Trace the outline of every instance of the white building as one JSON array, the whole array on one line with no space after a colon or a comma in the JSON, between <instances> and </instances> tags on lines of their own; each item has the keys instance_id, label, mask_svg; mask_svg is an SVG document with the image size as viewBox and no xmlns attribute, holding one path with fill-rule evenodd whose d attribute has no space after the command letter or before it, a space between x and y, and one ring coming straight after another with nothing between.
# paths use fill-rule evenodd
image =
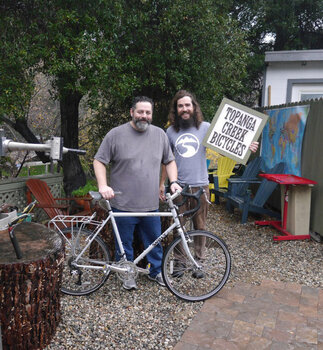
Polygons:
<instances>
[{"instance_id":1,"label":"white building","mask_svg":"<svg viewBox=\"0 0 323 350\"><path fill-rule=\"evenodd\" d=\"M300 50L298 51L271 51L265 53L265 59L266 67L264 75L264 80L262 102L262 106L268 106L319 98L323 98L323 50Z\"/></svg>"}]
</instances>

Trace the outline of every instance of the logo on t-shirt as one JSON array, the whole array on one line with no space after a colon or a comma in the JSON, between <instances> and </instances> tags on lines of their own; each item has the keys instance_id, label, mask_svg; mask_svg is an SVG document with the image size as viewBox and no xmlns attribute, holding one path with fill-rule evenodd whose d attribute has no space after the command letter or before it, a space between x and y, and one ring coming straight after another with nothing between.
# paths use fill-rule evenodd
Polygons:
<instances>
[{"instance_id":1,"label":"logo on t-shirt","mask_svg":"<svg viewBox=\"0 0 323 350\"><path fill-rule=\"evenodd\" d=\"M186 134L183 134L176 140L175 147L178 153L183 157L188 158L194 156L198 151L200 143L198 139L195 135L188 133L184 133Z\"/></svg>"}]
</instances>

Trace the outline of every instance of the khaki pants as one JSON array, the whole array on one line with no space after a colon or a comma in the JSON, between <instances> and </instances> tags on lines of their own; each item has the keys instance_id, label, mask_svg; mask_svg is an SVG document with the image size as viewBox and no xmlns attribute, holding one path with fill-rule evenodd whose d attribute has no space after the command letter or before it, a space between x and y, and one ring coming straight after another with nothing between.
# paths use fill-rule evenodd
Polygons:
<instances>
[{"instance_id":1,"label":"khaki pants","mask_svg":"<svg viewBox=\"0 0 323 350\"><path fill-rule=\"evenodd\" d=\"M206 195L202 194L200 198L200 207L199 209L192 218L194 230L206 230L206 222L209 204L205 197L209 200L210 195L208 186L204 186L205 194ZM195 257L202 261L204 260L205 256L205 238L199 237L194 237L194 243ZM179 212L182 213L185 211L195 208L197 204L196 200L192 198L188 198L184 205L179 208ZM182 246L179 249L179 253L174 255L180 260L180 256L185 253ZM190 192L194 193L198 191L200 187L192 187ZM185 218L181 218L182 225L185 225L186 220ZM181 196L176 203L180 203L183 200Z\"/></svg>"}]
</instances>

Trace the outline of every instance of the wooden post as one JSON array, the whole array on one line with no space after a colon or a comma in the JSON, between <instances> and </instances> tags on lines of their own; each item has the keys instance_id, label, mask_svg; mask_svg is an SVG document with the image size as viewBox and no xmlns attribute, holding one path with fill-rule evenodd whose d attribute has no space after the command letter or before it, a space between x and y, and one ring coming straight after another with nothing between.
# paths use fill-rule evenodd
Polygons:
<instances>
[{"instance_id":1,"label":"wooden post","mask_svg":"<svg viewBox=\"0 0 323 350\"><path fill-rule=\"evenodd\" d=\"M61 317L60 308L60 292L64 255L64 246L59 234L40 224L26 222L16 227L15 232L22 254L22 260L17 258L7 232L0 234L0 320L2 331L2 343L3 349L29 349L42 349L50 343Z\"/></svg>"}]
</instances>

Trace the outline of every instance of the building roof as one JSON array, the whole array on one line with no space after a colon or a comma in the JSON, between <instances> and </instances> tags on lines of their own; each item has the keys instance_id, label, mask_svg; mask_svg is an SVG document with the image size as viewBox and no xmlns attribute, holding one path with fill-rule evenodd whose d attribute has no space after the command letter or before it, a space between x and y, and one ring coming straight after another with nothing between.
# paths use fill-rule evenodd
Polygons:
<instances>
[{"instance_id":1,"label":"building roof","mask_svg":"<svg viewBox=\"0 0 323 350\"><path fill-rule=\"evenodd\" d=\"M269 51L265 52L265 62L280 62L295 61L293 62L300 61L323 61L323 49L320 49L316 50L302 50L280 51Z\"/></svg>"}]
</instances>

